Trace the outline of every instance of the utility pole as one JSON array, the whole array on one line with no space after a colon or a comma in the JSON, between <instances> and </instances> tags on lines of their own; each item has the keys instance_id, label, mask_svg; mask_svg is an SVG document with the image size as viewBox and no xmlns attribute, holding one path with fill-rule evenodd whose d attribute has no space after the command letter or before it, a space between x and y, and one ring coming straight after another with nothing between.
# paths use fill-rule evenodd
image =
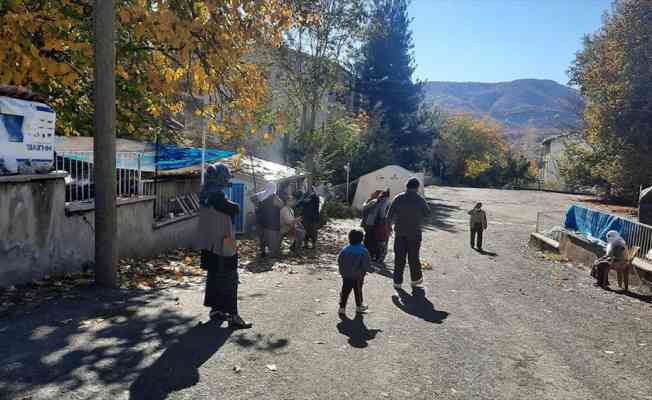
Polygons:
<instances>
[{"instance_id":1,"label":"utility pole","mask_svg":"<svg viewBox=\"0 0 652 400\"><path fill-rule=\"evenodd\" d=\"M95 0L94 7L94 54L95 58L94 83L94 101L95 105L94 118L95 135L94 141L95 203L95 278L98 285L108 287L117 287L117 221L116 198L116 161L115 128L116 101L115 86L115 0Z\"/></svg>"}]
</instances>

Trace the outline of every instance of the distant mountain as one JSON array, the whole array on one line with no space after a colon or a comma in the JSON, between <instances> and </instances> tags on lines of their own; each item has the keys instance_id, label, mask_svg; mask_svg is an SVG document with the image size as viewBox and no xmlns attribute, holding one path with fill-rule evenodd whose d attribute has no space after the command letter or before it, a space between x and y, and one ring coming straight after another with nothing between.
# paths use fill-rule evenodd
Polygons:
<instances>
[{"instance_id":1,"label":"distant mountain","mask_svg":"<svg viewBox=\"0 0 652 400\"><path fill-rule=\"evenodd\" d=\"M577 90L550 80L524 79L510 82L491 83L459 82L425 82L424 87L425 101L449 113L468 113L480 117L489 116L505 126L510 142L531 152L533 146L547 136L558 134L561 129L580 126L584 100Z\"/></svg>"}]
</instances>

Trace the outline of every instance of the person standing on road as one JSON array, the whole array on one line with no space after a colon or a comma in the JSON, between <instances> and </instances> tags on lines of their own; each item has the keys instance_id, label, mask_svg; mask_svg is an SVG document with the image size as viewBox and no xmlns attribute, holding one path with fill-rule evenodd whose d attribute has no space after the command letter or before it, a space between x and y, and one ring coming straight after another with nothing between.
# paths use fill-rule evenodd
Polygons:
<instances>
[{"instance_id":1,"label":"person standing on road","mask_svg":"<svg viewBox=\"0 0 652 400\"><path fill-rule=\"evenodd\" d=\"M371 258L369 252L363 244L364 234L362 231L353 229L349 233L349 245L344 248L338 256L338 268L343 280L338 314L345 317L346 311L346 305L351 292L353 290L356 304L356 313L360 314L366 312L368 308L363 301L363 286L366 273L374 271L371 265Z\"/></svg>"},{"instance_id":2,"label":"person standing on road","mask_svg":"<svg viewBox=\"0 0 652 400\"><path fill-rule=\"evenodd\" d=\"M321 222L320 213L320 199L313 187L311 191L301 202L302 218L302 223L306 231L305 246L307 249L310 242L312 245L312 249L315 249L318 237L319 226Z\"/></svg>"},{"instance_id":3,"label":"person standing on road","mask_svg":"<svg viewBox=\"0 0 652 400\"><path fill-rule=\"evenodd\" d=\"M387 246L390 234L390 228L387 222L387 216L390 205L390 190L388 189L381 193L378 199L378 214L375 223L374 232L376 243L376 253L374 259L372 260L382 265L384 263L387 252Z\"/></svg>"},{"instance_id":4,"label":"person standing on road","mask_svg":"<svg viewBox=\"0 0 652 400\"><path fill-rule=\"evenodd\" d=\"M470 216L470 226L471 244L471 248L476 248L476 242L478 251L483 251L483 233L487 228L487 219L485 211L482 208L482 203L477 203L473 209L467 212Z\"/></svg>"},{"instance_id":5,"label":"person standing on road","mask_svg":"<svg viewBox=\"0 0 652 400\"><path fill-rule=\"evenodd\" d=\"M277 258L280 254L281 234L281 226L280 211L284 205L284 203L277 194L277 187L275 183L270 182L265 185L264 190L255 195L257 202L256 222L257 226L260 231L259 235L261 251L264 256L266 248L269 248L270 255Z\"/></svg>"},{"instance_id":6,"label":"person standing on road","mask_svg":"<svg viewBox=\"0 0 652 400\"><path fill-rule=\"evenodd\" d=\"M244 321L239 315L237 301L237 295L239 280L237 267L238 259L235 232L233 225L233 221L240 211L239 205L229 200L224 193L224 188L230 184L231 174L227 167L221 163L207 166L206 173L206 182L202 189L200 196L199 237L198 246L201 250L201 267L207 270L204 305L211 308L210 319L220 321L228 321L229 328L242 329L250 328L252 324Z\"/></svg>"},{"instance_id":7,"label":"person standing on road","mask_svg":"<svg viewBox=\"0 0 652 400\"><path fill-rule=\"evenodd\" d=\"M402 287L406 258L409 263L412 287L417 287L423 283L422 272L420 260L420 249L422 238L422 225L424 221L430 214L430 209L426 201L418 192L421 182L416 178L412 178L407 181L406 191L396 196L391 205L387 217L388 223L394 227L395 236L394 247L395 254L394 279L394 286L398 289Z\"/></svg>"},{"instance_id":8,"label":"person standing on road","mask_svg":"<svg viewBox=\"0 0 652 400\"><path fill-rule=\"evenodd\" d=\"M382 193L381 191L375 191L363 205L361 225L365 233L364 244L373 259L377 258L378 248L375 232L375 228L378 218L380 209L379 204L379 198Z\"/></svg>"},{"instance_id":9,"label":"person standing on road","mask_svg":"<svg viewBox=\"0 0 652 400\"><path fill-rule=\"evenodd\" d=\"M305 230L301 223L301 218L296 218L293 209L293 200L288 198L280 212L281 226L281 238L286 237L292 241L291 248L290 248L293 253L299 253L306 235Z\"/></svg>"}]
</instances>

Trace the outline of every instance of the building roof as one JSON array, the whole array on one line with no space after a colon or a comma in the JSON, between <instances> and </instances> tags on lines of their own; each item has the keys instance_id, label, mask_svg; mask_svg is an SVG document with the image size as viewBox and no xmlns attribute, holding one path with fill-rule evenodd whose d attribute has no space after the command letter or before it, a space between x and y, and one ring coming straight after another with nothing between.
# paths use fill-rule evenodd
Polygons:
<instances>
[{"instance_id":1,"label":"building roof","mask_svg":"<svg viewBox=\"0 0 652 400\"><path fill-rule=\"evenodd\" d=\"M239 174L247 176L255 176L258 180L266 182L279 182L291 179L306 176L304 172L288 166L254 157L247 156L243 157L236 155L219 160L218 162L226 165L234 175ZM201 165L188 167L173 170L159 171L159 176L176 176L199 175L201 172Z\"/></svg>"},{"instance_id":2,"label":"building roof","mask_svg":"<svg viewBox=\"0 0 652 400\"><path fill-rule=\"evenodd\" d=\"M285 165L249 156L230 155L226 157L220 156L216 162L223 163L229 167L232 172L251 176L253 173L260 181L281 181L306 175L302 172ZM152 143L126 139L116 139L116 152L122 152L145 153L141 166L144 171L154 172L152 153L157 149ZM65 137L57 136L55 142L55 150L60 154L68 152L93 152L93 137ZM158 175L164 177L195 175L201 174L201 159L196 156L196 164L175 168L166 168L159 163ZM228 154L229 152L210 149L211 153L221 153ZM87 160L92 161L92 157ZM194 149L195 152L200 149Z\"/></svg>"},{"instance_id":3,"label":"building roof","mask_svg":"<svg viewBox=\"0 0 652 400\"><path fill-rule=\"evenodd\" d=\"M71 152L93 152L94 141L94 137L62 136L57 136L55 139L55 149L58 153ZM127 139L117 138L116 141L116 152L141 152L143 153L155 151L155 145L151 143Z\"/></svg>"},{"instance_id":4,"label":"building roof","mask_svg":"<svg viewBox=\"0 0 652 400\"><path fill-rule=\"evenodd\" d=\"M0 96L10 97L13 98L44 103L45 99L44 97L31 91L27 89L13 86L4 85L0 85Z\"/></svg>"}]
</instances>

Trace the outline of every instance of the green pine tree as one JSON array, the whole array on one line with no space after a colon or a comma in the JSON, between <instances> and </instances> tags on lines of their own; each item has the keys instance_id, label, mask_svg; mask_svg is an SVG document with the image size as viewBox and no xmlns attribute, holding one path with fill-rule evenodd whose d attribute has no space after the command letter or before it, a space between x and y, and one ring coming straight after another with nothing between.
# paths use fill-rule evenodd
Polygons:
<instances>
[{"instance_id":1,"label":"green pine tree","mask_svg":"<svg viewBox=\"0 0 652 400\"><path fill-rule=\"evenodd\" d=\"M356 90L364 97L363 108L369 113L383 116L382 126L388 133L387 138L396 162L406 167L415 167L422 161L417 149L432 143L432 129L424 129L419 111L422 98L422 85L413 81L414 65L412 34L410 28L410 20L407 10L408 0L373 0L366 40L362 47L356 65L357 79Z\"/></svg>"}]
</instances>

